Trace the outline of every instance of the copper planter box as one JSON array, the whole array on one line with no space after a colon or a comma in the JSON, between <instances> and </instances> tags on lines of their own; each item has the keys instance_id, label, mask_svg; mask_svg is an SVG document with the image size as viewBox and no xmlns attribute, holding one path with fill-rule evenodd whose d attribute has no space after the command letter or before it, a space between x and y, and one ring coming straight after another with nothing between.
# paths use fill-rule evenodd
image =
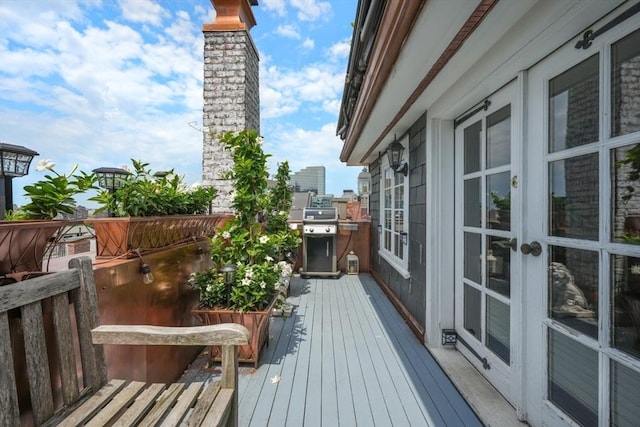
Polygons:
<instances>
[{"instance_id":1,"label":"copper planter box","mask_svg":"<svg viewBox=\"0 0 640 427\"><path fill-rule=\"evenodd\" d=\"M60 230L67 225L67 222L56 220L35 220L31 221L4 221L0 222L0 275L14 273L29 271L42 271L42 264L44 255L52 237Z\"/></svg>"},{"instance_id":2,"label":"copper planter box","mask_svg":"<svg viewBox=\"0 0 640 427\"><path fill-rule=\"evenodd\" d=\"M85 223L93 227L96 237L96 258L100 259L118 257L136 257L132 250L138 250L142 253L154 251L177 244L191 242L214 234L214 229L226 220L227 215L171 215L169 216L143 217L94 218L86 219Z\"/></svg>"},{"instance_id":3,"label":"copper planter box","mask_svg":"<svg viewBox=\"0 0 640 427\"><path fill-rule=\"evenodd\" d=\"M200 308L192 310L192 313L200 317L205 325L212 325L224 323L236 323L244 326L250 331L250 341L248 345L243 345L238 347L238 358L240 362L254 363L254 367L258 368L260 352L268 339L270 319L273 307L277 299L277 294L267 308L261 311L242 312L225 309L218 309ZM212 346L210 349L210 356L213 360L220 361L220 346Z\"/></svg>"}]
</instances>

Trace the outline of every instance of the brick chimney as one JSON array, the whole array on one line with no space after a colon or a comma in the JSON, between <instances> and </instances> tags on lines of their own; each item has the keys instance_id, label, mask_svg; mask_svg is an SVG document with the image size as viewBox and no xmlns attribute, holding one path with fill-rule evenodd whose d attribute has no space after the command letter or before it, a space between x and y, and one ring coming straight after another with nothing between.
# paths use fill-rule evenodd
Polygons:
<instances>
[{"instance_id":1,"label":"brick chimney","mask_svg":"<svg viewBox=\"0 0 640 427\"><path fill-rule=\"evenodd\" d=\"M249 129L260 131L259 88L259 56L249 32L256 23L250 6L257 6L257 0L210 0L216 12L216 17L213 23L203 25L204 41L203 138L203 185L212 185L218 189L218 195L213 204L213 212L231 212L231 198L229 194L233 188L231 182L220 179L220 173L230 169L232 162L230 153L224 150L215 135L219 133Z\"/></svg>"}]
</instances>

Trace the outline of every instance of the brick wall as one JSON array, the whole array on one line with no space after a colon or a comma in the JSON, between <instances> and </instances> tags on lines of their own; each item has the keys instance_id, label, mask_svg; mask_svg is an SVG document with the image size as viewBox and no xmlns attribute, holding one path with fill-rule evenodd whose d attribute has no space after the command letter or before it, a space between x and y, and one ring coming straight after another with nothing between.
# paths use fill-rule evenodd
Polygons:
<instances>
[{"instance_id":1,"label":"brick wall","mask_svg":"<svg viewBox=\"0 0 640 427\"><path fill-rule=\"evenodd\" d=\"M216 133L249 129L260 130L259 96L259 61L258 54L248 31L241 31L204 31L204 58L203 121L204 132L203 143L203 185L212 185L218 189L218 195L213 204L213 212L229 212L231 200L229 193L232 189L232 182L220 179L220 174L230 168L232 160L230 154L223 149L215 136Z\"/></svg>"}]
</instances>

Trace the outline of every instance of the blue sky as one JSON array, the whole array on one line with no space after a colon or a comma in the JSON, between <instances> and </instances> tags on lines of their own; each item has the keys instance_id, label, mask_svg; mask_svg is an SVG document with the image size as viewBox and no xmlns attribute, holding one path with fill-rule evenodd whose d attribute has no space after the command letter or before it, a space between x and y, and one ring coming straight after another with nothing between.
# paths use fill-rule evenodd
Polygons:
<instances>
[{"instance_id":1,"label":"blue sky","mask_svg":"<svg viewBox=\"0 0 640 427\"><path fill-rule=\"evenodd\" d=\"M41 178L44 173L35 171L35 164L41 159L53 159L59 173L69 172L75 163L85 172L103 166L116 167L130 163L131 158L145 160L155 171L173 168L190 184L201 181L202 145L202 89L203 24L213 22L215 11L209 0L1 0L0 5L0 142L26 146L40 153L34 160L28 176L14 179L14 202L23 205L22 186ZM260 54L261 133L265 139L265 151L273 156L269 161L273 173L277 162L288 160L293 171L309 166L325 165L327 178L326 192L341 195L343 189L356 189L356 180L361 168L344 166L338 159L343 142L335 135L356 5L356 0L259 0L259 6L252 8L258 24L250 31ZM91 206L83 197L78 203Z\"/></svg>"}]
</instances>

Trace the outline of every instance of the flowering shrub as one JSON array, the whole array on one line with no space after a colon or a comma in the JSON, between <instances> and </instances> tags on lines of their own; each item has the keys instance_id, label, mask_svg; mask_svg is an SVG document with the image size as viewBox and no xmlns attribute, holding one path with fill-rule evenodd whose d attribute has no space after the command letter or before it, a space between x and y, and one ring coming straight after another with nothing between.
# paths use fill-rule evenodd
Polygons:
<instances>
[{"instance_id":1,"label":"flowering shrub","mask_svg":"<svg viewBox=\"0 0 640 427\"><path fill-rule=\"evenodd\" d=\"M285 191L289 178L288 164L279 167L276 187L268 191L266 162L269 156L262 151L262 140L255 131L246 130L236 134L227 132L219 137L224 147L232 152L234 166L223 177L235 181L232 207L236 213L235 217L224 224L211 239L211 255L214 265L213 269L191 275L190 284L201 291L201 304L207 307L224 307L241 311L260 310L266 307L286 283L292 272L288 258L300 242L299 236L288 228L287 215L292 202L292 192ZM231 263L237 266L235 283L228 294L219 268Z\"/></svg>"},{"instance_id":2,"label":"flowering shrub","mask_svg":"<svg viewBox=\"0 0 640 427\"><path fill-rule=\"evenodd\" d=\"M96 196L89 200L100 202L101 206L96 212L107 211L112 215L117 217L138 216L154 216L207 213L211 201L216 197L216 190L212 187L206 187L195 185L190 187L185 184L182 176L175 174L173 170L161 175L153 175L148 163L132 159L133 173L122 180L122 187L117 189L113 192L104 189Z\"/></svg>"},{"instance_id":3,"label":"flowering shrub","mask_svg":"<svg viewBox=\"0 0 640 427\"><path fill-rule=\"evenodd\" d=\"M93 174L88 174L82 171L78 171L78 165L74 166L68 174L60 174L55 169L55 163L49 159L39 161L35 167L36 171L49 171L51 174L45 174L44 178L30 185L24 186L25 196L30 199L29 203L12 213L7 217L13 220L32 219L53 219L60 213L72 214L76 205L74 196L90 189L96 189L97 177Z\"/></svg>"}]
</instances>

